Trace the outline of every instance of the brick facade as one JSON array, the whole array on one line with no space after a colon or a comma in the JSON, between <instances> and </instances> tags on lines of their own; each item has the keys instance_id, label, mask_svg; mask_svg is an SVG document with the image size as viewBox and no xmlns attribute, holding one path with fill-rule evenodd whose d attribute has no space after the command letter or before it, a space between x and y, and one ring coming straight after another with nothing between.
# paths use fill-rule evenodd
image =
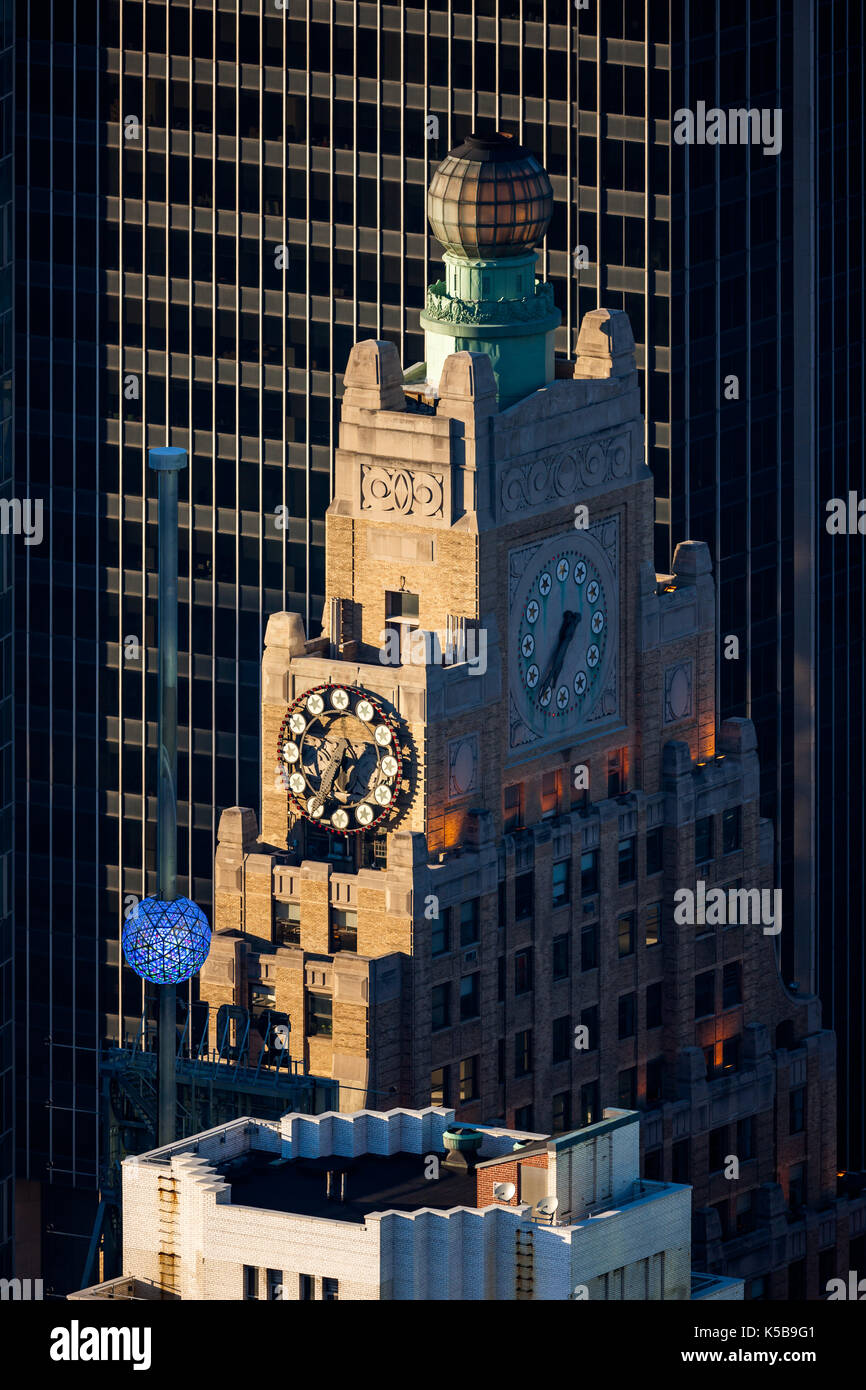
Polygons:
<instances>
[{"instance_id":1,"label":"brick facade","mask_svg":"<svg viewBox=\"0 0 866 1390\"><path fill-rule=\"evenodd\" d=\"M689 541L678 546L671 575L656 576L652 564L653 488L646 466L631 335L625 315L594 311L580 330L595 355L557 366L557 380L509 410L497 413L488 359L465 351L448 358L435 399L403 385L397 353L389 343L358 343L347 368L335 493L327 518L327 593L324 637L309 641L296 614L270 617L262 669L262 804L259 836L252 811L224 812L216 858L216 934L201 977L203 999L246 1006L250 981L273 988L273 1010L291 1019L291 1057L301 1068L341 1080L341 1107L453 1104L463 1120L568 1130L615 1104L641 1109L644 1162L650 1177L694 1186L697 1268L747 1277L753 1296L788 1297L804 1267L808 1297L819 1296L819 1272L847 1258L847 1236L864 1230L863 1203L836 1203L834 1047L815 1000L786 989L778 975L775 937L758 924L681 924L674 917L675 893L685 888L773 889L771 828L761 820L755 729L745 718L715 724L715 589L707 546ZM509 555L523 544L573 535L574 499L587 503L591 523L617 522L616 714L576 733L555 729L525 753L510 745ZM278 771L278 734L288 706L302 692L327 681L373 691L397 720L406 752L406 784L383 834L353 839L350 859L330 859L292 804ZM486 635L486 671L472 675L467 664L391 667L380 660L387 592L417 594L419 629L443 632L454 620ZM553 487L514 510L498 480L539 478L540 459L611 456L614 440L622 453L616 477L594 472L560 498ZM311 994L331 1000L331 1033L310 1034ZM517 824L506 824L505 788L519 788ZM354 945L339 939L339 913L354 915ZM451 755L463 743L466 784L456 785ZM461 941L461 909L477 919L477 931ZM589 769L588 792L572 786L576 765ZM290 910L297 930L289 943L280 925ZM575 1047L575 1029L586 1023L589 1047Z\"/></svg>"}]
</instances>

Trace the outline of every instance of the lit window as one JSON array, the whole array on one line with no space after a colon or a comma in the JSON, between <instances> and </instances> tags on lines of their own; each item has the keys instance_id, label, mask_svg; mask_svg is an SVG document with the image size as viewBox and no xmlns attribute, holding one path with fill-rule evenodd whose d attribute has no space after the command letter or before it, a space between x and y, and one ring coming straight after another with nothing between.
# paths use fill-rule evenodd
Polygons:
<instances>
[{"instance_id":1,"label":"lit window","mask_svg":"<svg viewBox=\"0 0 866 1390\"><path fill-rule=\"evenodd\" d=\"M445 1067L438 1067L431 1072L431 1093L430 1104L434 1106L447 1106L449 1090L448 1083L448 1075L449 1069Z\"/></svg>"},{"instance_id":2,"label":"lit window","mask_svg":"<svg viewBox=\"0 0 866 1390\"><path fill-rule=\"evenodd\" d=\"M660 944L661 938L661 913L662 905L660 902L648 905L645 910L645 946L650 947Z\"/></svg>"},{"instance_id":3,"label":"lit window","mask_svg":"<svg viewBox=\"0 0 866 1390\"><path fill-rule=\"evenodd\" d=\"M461 1103L470 1102L478 1097L478 1057L475 1056L461 1060L459 1072L459 1099Z\"/></svg>"}]
</instances>

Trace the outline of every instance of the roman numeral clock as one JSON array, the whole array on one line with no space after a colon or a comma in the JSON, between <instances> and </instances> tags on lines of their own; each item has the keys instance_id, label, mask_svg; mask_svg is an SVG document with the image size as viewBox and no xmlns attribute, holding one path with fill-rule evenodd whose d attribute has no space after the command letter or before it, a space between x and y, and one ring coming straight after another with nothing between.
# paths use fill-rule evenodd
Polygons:
<instances>
[{"instance_id":1,"label":"roman numeral clock","mask_svg":"<svg viewBox=\"0 0 866 1390\"><path fill-rule=\"evenodd\" d=\"M617 652L619 633L619 517L610 516L583 530L574 530L513 550L509 556L509 635L510 663L509 720L510 748L518 748L575 733L618 715Z\"/></svg>"}]
</instances>

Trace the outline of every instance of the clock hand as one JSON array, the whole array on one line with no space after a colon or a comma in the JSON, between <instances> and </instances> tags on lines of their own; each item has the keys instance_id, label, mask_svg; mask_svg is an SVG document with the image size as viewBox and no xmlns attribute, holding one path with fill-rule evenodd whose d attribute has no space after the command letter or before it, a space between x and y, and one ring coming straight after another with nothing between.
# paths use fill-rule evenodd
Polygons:
<instances>
[{"instance_id":1,"label":"clock hand","mask_svg":"<svg viewBox=\"0 0 866 1390\"><path fill-rule=\"evenodd\" d=\"M581 615L568 610L563 615L558 639L546 671L542 679L539 683L539 690L541 694L553 684L560 671L569 645L581 619Z\"/></svg>"},{"instance_id":2,"label":"clock hand","mask_svg":"<svg viewBox=\"0 0 866 1390\"><path fill-rule=\"evenodd\" d=\"M348 741L340 738L322 774L318 791L318 798L323 801L329 794L343 758Z\"/></svg>"}]
</instances>

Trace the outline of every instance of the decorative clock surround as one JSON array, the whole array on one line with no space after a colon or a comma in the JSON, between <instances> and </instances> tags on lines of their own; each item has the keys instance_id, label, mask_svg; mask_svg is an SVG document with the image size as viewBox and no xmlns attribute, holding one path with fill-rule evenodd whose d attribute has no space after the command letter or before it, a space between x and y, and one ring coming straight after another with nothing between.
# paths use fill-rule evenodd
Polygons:
<instances>
[{"instance_id":1,"label":"decorative clock surround","mask_svg":"<svg viewBox=\"0 0 866 1390\"><path fill-rule=\"evenodd\" d=\"M509 557L509 730L512 749L566 733L572 733L618 713L617 664L619 589L619 517L613 516L598 521L585 530L574 530L512 551Z\"/></svg>"},{"instance_id":2,"label":"decorative clock surround","mask_svg":"<svg viewBox=\"0 0 866 1390\"><path fill-rule=\"evenodd\" d=\"M375 696L357 686L324 684L304 692L288 708L280 730L278 752L290 798L300 814L337 834L348 835L367 830L384 819L395 807L405 770L406 757L397 723Z\"/></svg>"}]
</instances>

